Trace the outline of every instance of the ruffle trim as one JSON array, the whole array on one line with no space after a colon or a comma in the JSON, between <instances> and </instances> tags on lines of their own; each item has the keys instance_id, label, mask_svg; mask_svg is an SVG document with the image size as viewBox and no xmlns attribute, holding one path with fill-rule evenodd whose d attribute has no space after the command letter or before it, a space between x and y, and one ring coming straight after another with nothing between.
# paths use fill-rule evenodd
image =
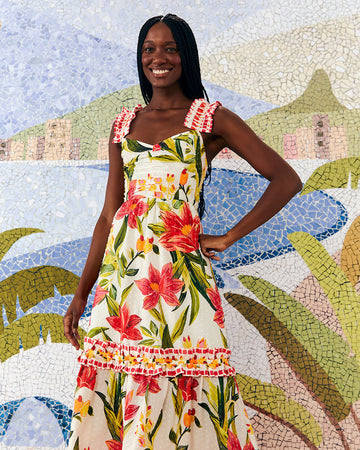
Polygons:
<instances>
[{"instance_id":1,"label":"ruffle trim","mask_svg":"<svg viewBox=\"0 0 360 450\"><path fill-rule=\"evenodd\" d=\"M201 132L206 132L208 133L212 131L213 123L213 116L215 111L218 107L222 105L219 101L210 104L204 99L195 99L192 104L185 118L184 126Z\"/></svg>"},{"instance_id":2,"label":"ruffle trim","mask_svg":"<svg viewBox=\"0 0 360 450\"><path fill-rule=\"evenodd\" d=\"M130 127L132 121L135 117L137 112L142 109L142 105L138 104L132 111L128 110L125 106L122 110L117 116L114 123L114 136L112 142L115 143L121 143L124 137L129 133Z\"/></svg>"},{"instance_id":3,"label":"ruffle trim","mask_svg":"<svg viewBox=\"0 0 360 450\"><path fill-rule=\"evenodd\" d=\"M229 360L231 350L224 348L157 348L139 345L140 346L133 346L106 341L85 337L84 342L84 349L78 360L82 364L89 366L131 374L156 375L171 377L181 374L192 377L201 376L207 376L214 377L235 375L235 369L230 365Z\"/></svg>"},{"instance_id":4,"label":"ruffle trim","mask_svg":"<svg viewBox=\"0 0 360 450\"><path fill-rule=\"evenodd\" d=\"M223 104L218 101L210 104L204 99L195 99L192 104L184 120L184 126L188 128L202 132L211 132L213 125L213 116L216 109ZM123 106L122 110L117 116L114 123L114 136L112 142L115 143L121 143L124 137L129 133L131 122L135 117L137 112L142 109L142 105L138 103L132 111Z\"/></svg>"}]
</instances>

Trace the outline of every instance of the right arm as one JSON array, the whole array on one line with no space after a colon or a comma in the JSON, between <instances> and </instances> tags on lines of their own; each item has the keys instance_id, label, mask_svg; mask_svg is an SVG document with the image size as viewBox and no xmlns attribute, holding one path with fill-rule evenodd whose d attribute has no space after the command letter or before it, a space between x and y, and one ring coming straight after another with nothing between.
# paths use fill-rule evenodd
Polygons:
<instances>
[{"instance_id":1,"label":"right arm","mask_svg":"<svg viewBox=\"0 0 360 450\"><path fill-rule=\"evenodd\" d=\"M99 218L95 226L87 260L73 299L67 310L63 320L65 336L76 349L80 348L79 343L80 337L78 333L78 322L85 309L89 293L97 279L100 269L114 215L123 202L124 196L124 183L123 164L119 144L112 143L114 135L114 128L112 128L109 141L109 172L104 205Z\"/></svg>"}]
</instances>

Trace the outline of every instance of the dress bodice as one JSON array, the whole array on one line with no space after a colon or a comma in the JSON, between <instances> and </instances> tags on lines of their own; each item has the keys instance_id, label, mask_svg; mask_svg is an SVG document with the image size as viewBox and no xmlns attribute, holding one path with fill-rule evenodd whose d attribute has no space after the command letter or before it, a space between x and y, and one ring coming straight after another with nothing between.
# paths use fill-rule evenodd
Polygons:
<instances>
[{"instance_id":1,"label":"dress bodice","mask_svg":"<svg viewBox=\"0 0 360 450\"><path fill-rule=\"evenodd\" d=\"M113 142L121 143L127 192L131 191L131 195L141 195L145 197L152 197L166 201L173 200L182 200L197 208L200 193L207 169L206 156L201 132L211 132L214 112L221 103L217 102L210 104L203 99L195 99L192 104L184 120L184 126L190 129L173 135L154 145L142 142L138 140L127 138L132 120L136 117L136 113L142 108L139 104L131 111L124 108L115 120Z\"/></svg>"}]
</instances>

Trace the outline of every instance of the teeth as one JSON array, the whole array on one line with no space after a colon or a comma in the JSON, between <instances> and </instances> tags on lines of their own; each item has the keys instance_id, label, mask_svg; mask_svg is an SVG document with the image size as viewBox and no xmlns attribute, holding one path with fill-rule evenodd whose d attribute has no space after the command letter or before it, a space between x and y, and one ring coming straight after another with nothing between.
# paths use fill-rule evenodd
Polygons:
<instances>
[{"instance_id":1,"label":"teeth","mask_svg":"<svg viewBox=\"0 0 360 450\"><path fill-rule=\"evenodd\" d=\"M167 69L154 69L152 70L154 74L163 74L169 72L169 70Z\"/></svg>"}]
</instances>

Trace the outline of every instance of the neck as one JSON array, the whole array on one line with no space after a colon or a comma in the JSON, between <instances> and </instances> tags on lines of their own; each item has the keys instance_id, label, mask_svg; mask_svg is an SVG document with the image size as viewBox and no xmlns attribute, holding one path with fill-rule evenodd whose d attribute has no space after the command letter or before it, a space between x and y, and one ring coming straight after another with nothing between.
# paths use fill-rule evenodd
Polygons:
<instances>
[{"instance_id":1,"label":"neck","mask_svg":"<svg viewBox=\"0 0 360 450\"><path fill-rule=\"evenodd\" d=\"M151 109L167 110L170 109L180 109L188 107L190 101L183 93L179 88L175 93L173 89L171 91L167 89L153 89L153 95L149 104L148 103L148 108Z\"/></svg>"}]
</instances>

